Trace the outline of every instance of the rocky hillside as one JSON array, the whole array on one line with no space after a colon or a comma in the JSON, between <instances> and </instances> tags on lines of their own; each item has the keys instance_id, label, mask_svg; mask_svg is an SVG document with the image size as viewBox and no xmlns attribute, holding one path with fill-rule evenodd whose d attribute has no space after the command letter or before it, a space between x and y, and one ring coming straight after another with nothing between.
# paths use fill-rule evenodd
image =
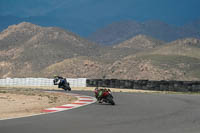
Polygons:
<instances>
[{"instance_id":1,"label":"rocky hillside","mask_svg":"<svg viewBox=\"0 0 200 133\"><path fill-rule=\"evenodd\" d=\"M109 68L107 73L110 77L114 77L120 74L122 78L127 79L141 79L164 80L199 80L200 78L200 41L199 39L191 38L185 38L187 39L178 40L167 44L161 45L158 46L153 49L147 51L143 51L133 55L130 55L117 61L111 66Z\"/></svg>"},{"instance_id":2,"label":"rocky hillside","mask_svg":"<svg viewBox=\"0 0 200 133\"><path fill-rule=\"evenodd\" d=\"M145 35L138 35L132 38L117 45L114 45L113 48L128 48L130 49L141 50L155 48L157 46L164 44L164 42L157 40L153 38L149 37Z\"/></svg>"},{"instance_id":3,"label":"rocky hillside","mask_svg":"<svg viewBox=\"0 0 200 133\"><path fill-rule=\"evenodd\" d=\"M199 39L191 38L187 38L185 39L177 40L167 44L168 45L163 45L157 49L155 49L152 53L152 54L167 55L174 55L187 56L195 58L200 58L200 41Z\"/></svg>"},{"instance_id":4,"label":"rocky hillside","mask_svg":"<svg viewBox=\"0 0 200 133\"><path fill-rule=\"evenodd\" d=\"M139 35L132 38L121 43L117 44L113 46L104 46L104 51L100 52L105 54L100 55L100 59L101 58L105 61L110 62L114 63L113 62L125 57L131 55L141 52L147 52L147 51L155 48L159 46L164 45L164 42L145 35Z\"/></svg>"},{"instance_id":5,"label":"rocky hillside","mask_svg":"<svg viewBox=\"0 0 200 133\"><path fill-rule=\"evenodd\" d=\"M102 56L95 58L97 59L86 57L77 58L69 59L64 61L53 65L44 70L43 72L50 76L54 73L58 73L63 74L67 77L79 77L100 78L104 77L107 78L130 79L134 79L139 80L139 79L162 80L200 80L200 62L199 55L200 51L199 46L199 40L192 38L185 39L179 40L166 44L158 45L153 48L141 50L140 52L134 52L133 48L128 49L120 48L107 49L108 51ZM56 70L58 67L61 71Z\"/></svg>"},{"instance_id":6,"label":"rocky hillside","mask_svg":"<svg viewBox=\"0 0 200 133\"><path fill-rule=\"evenodd\" d=\"M12 25L7 29L0 33L0 64L1 68L0 75L3 77L16 75L17 76L29 75L31 76L33 72L39 71L52 64L56 63L65 59L80 56L94 56L98 55L98 51L95 50L99 47L98 46L83 39L78 36L71 33L58 28L48 27L49 28L42 27L28 23L23 22L17 25Z\"/></svg>"},{"instance_id":7,"label":"rocky hillside","mask_svg":"<svg viewBox=\"0 0 200 133\"><path fill-rule=\"evenodd\" d=\"M51 77L56 74L68 77L81 78L79 77L94 78L101 78L134 79L166 80L200 80L200 40L195 38L187 38L166 43L145 35L139 35L116 45L112 46L100 46L90 42L70 32L58 28L50 27L43 27L29 23L24 22L17 25L12 25L7 29L0 33L0 78L11 77Z\"/></svg>"},{"instance_id":8,"label":"rocky hillside","mask_svg":"<svg viewBox=\"0 0 200 133\"><path fill-rule=\"evenodd\" d=\"M200 38L199 25L200 25L199 21L195 21L194 23L188 24L181 27L170 25L163 22L157 21L147 21L142 23L133 21L122 21L118 22L115 22L102 28L91 34L88 38L90 40L99 44L108 45L113 45L117 44L141 34L144 35L150 36L157 39L168 42L174 41L178 39L182 39L187 37L191 37Z\"/></svg>"}]
</instances>

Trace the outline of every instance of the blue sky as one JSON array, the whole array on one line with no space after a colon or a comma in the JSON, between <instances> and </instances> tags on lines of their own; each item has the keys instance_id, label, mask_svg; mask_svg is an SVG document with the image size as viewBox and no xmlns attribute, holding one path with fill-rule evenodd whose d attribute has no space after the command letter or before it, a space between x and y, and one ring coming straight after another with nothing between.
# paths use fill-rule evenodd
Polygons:
<instances>
[{"instance_id":1,"label":"blue sky","mask_svg":"<svg viewBox=\"0 0 200 133\"><path fill-rule=\"evenodd\" d=\"M65 25L75 31L83 28L82 30L87 30L88 33L109 24L113 22L127 20L132 20L141 22L151 20L157 20L162 21L169 24L178 25L182 25L198 19L200 19L200 0L0 0L0 16L4 16L9 15L20 17L27 17L34 16L34 20L31 18L36 24L61 26ZM54 25L53 20L50 25L48 20L46 23L43 19L41 23L41 18L46 19L46 18L56 20ZM39 15L40 22L36 20Z\"/></svg>"},{"instance_id":2,"label":"blue sky","mask_svg":"<svg viewBox=\"0 0 200 133\"><path fill-rule=\"evenodd\" d=\"M79 18L83 17L89 20L92 18L97 19L108 19L109 16L115 20L122 19L134 19L139 21L155 19L164 21L169 23L176 24L182 24L200 18L200 0L0 0L0 15L10 15L22 17L27 16L34 16L49 15L52 13L56 15L54 12L58 12L57 16L62 16L64 15L69 16L73 16Z\"/></svg>"}]
</instances>

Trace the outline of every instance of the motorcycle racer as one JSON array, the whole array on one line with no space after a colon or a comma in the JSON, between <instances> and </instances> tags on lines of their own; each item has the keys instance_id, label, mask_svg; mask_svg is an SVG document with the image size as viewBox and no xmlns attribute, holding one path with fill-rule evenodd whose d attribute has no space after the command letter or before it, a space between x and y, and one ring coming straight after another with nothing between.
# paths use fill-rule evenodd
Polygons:
<instances>
[{"instance_id":1,"label":"motorcycle racer","mask_svg":"<svg viewBox=\"0 0 200 133\"><path fill-rule=\"evenodd\" d=\"M62 89L67 90L71 91L70 85L67 81L66 78L60 77L62 76L56 76L55 74L54 78L53 83L54 81L54 85L58 85L58 88L64 88Z\"/></svg>"},{"instance_id":2,"label":"motorcycle racer","mask_svg":"<svg viewBox=\"0 0 200 133\"><path fill-rule=\"evenodd\" d=\"M101 103L102 103L102 99L104 98L104 94L105 92L109 92L111 90L104 88L100 88L96 87L95 90L95 96L98 102Z\"/></svg>"}]
</instances>

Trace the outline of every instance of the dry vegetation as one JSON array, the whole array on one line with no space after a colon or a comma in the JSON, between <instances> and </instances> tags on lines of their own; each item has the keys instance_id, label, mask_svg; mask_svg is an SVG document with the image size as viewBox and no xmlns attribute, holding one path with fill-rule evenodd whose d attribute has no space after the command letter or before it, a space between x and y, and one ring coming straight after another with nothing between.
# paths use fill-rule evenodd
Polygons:
<instances>
[{"instance_id":1,"label":"dry vegetation","mask_svg":"<svg viewBox=\"0 0 200 133\"><path fill-rule=\"evenodd\" d=\"M22 24L11 26L0 34L0 77L4 78L9 77L47 77L52 78L53 75L61 75L65 77L78 78L82 77L87 78L101 78L134 79L165 80L200 80L200 69L199 71L200 63L200 40L193 38L187 38L168 43L163 42L144 35L139 35L132 38L114 46L101 46L90 42L71 33L58 28L46 28L28 23L20 23Z\"/></svg>"}]
</instances>

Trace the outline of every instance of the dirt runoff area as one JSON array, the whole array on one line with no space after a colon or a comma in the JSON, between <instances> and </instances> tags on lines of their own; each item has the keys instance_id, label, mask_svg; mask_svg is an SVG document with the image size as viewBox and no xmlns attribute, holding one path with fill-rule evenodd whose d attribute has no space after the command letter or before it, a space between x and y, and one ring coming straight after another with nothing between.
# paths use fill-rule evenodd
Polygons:
<instances>
[{"instance_id":1,"label":"dirt runoff area","mask_svg":"<svg viewBox=\"0 0 200 133\"><path fill-rule=\"evenodd\" d=\"M52 92L46 92L36 89L15 88L14 88L0 88L0 119L4 119L16 117L29 116L29 115L38 114L42 113L42 110L48 108L58 106L65 104L71 103L77 100L77 98L64 94L66 93Z\"/></svg>"}]
</instances>

